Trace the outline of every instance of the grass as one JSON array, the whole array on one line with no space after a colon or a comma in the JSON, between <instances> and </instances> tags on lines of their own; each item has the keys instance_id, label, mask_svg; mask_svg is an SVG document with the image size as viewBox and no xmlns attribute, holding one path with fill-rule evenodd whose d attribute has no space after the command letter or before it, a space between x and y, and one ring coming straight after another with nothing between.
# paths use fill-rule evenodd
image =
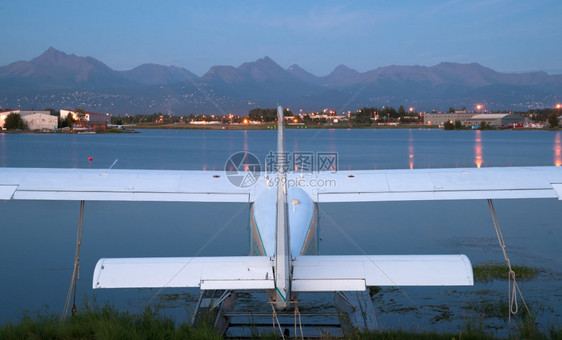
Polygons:
<instances>
[{"instance_id":1,"label":"grass","mask_svg":"<svg viewBox=\"0 0 562 340\"><path fill-rule=\"evenodd\" d=\"M7 340L32 339L90 339L94 340L117 339L131 340L142 339L170 340L179 339L223 339L212 327L205 325L193 327L184 323L176 324L171 318L166 318L147 308L143 313L134 314L119 311L108 305L101 307L91 306L87 305L65 321L60 320L59 316L48 312L38 313L33 317L28 313L24 313L20 322L0 325L0 339ZM464 328L456 333L420 332L390 329L381 331L367 332L356 331L346 335L345 339L359 340L366 339L441 339L445 340L458 339L495 339L493 334L485 331L483 323L476 320L468 321ZM553 326L545 333L538 330L533 317L527 317L517 322L516 333L506 339L562 339L562 329ZM261 335L255 335L255 339L281 339L274 331Z\"/></svg>"},{"instance_id":2,"label":"grass","mask_svg":"<svg viewBox=\"0 0 562 340\"><path fill-rule=\"evenodd\" d=\"M501 318L507 318L509 311L507 301L503 300L499 300L495 302L485 301L467 303L464 307L465 309L474 311L478 314L488 318L492 317Z\"/></svg>"},{"instance_id":3,"label":"grass","mask_svg":"<svg viewBox=\"0 0 562 340\"><path fill-rule=\"evenodd\" d=\"M369 291L369 295L372 297L381 291L382 291L382 288L378 286L370 286L368 287Z\"/></svg>"},{"instance_id":4,"label":"grass","mask_svg":"<svg viewBox=\"0 0 562 340\"><path fill-rule=\"evenodd\" d=\"M487 263L473 266L473 270L474 280L478 282L487 282L495 280L507 280L509 271L505 264ZM536 278L541 271L540 269L526 266L524 265L512 265L512 270L515 272L517 280L530 280Z\"/></svg>"},{"instance_id":5,"label":"grass","mask_svg":"<svg viewBox=\"0 0 562 340\"><path fill-rule=\"evenodd\" d=\"M107 305L103 307L87 307L63 321L57 315L45 313L31 317L28 313L24 313L21 321L16 324L8 323L0 326L0 339L7 340L32 339L152 339L170 340L179 339L221 339L222 337L216 333L214 329L205 325L194 327L185 324L175 325L171 319L162 317L155 312L148 309L139 314L133 314L118 311L113 307Z\"/></svg>"}]
</instances>

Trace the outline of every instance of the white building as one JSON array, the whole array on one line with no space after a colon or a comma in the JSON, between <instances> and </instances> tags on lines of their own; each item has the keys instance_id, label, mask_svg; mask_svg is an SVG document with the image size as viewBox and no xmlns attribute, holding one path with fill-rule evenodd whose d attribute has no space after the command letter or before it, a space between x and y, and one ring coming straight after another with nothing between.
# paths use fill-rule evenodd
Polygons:
<instances>
[{"instance_id":1,"label":"white building","mask_svg":"<svg viewBox=\"0 0 562 340\"><path fill-rule=\"evenodd\" d=\"M516 123L523 123L526 121L525 118L517 114L501 113L496 113L494 114L478 114L469 119L469 124L473 126L479 125L484 122L492 126L511 126Z\"/></svg>"},{"instance_id":2,"label":"white building","mask_svg":"<svg viewBox=\"0 0 562 340\"><path fill-rule=\"evenodd\" d=\"M28 129L33 131L36 130L48 130L52 131L57 129L58 124L58 120L57 116L53 116L49 114L39 113L33 113L35 114L30 114L22 116L22 120L26 123Z\"/></svg>"},{"instance_id":3,"label":"white building","mask_svg":"<svg viewBox=\"0 0 562 340\"><path fill-rule=\"evenodd\" d=\"M65 120L68 115L68 114L72 114L74 118L75 114L75 111L67 110L65 110L61 109L60 112L60 118L61 120Z\"/></svg>"},{"instance_id":4,"label":"white building","mask_svg":"<svg viewBox=\"0 0 562 340\"><path fill-rule=\"evenodd\" d=\"M58 117L50 115L50 111L28 110L14 110L10 111L0 112L0 127L4 127L5 120L9 114L14 113L19 114L22 119L27 125L29 130L55 130L58 124Z\"/></svg>"},{"instance_id":5,"label":"white building","mask_svg":"<svg viewBox=\"0 0 562 340\"><path fill-rule=\"evenodd\" d=\"M84 112L84 121L87 122L98 124L110 124L111 120L111 116L109 114L105 114L90 112ZM69 113L70 114L71 114L75 120L78 120L78 114L76 111L68 110L62 110L61 108L60 112L60 116L61 120L65 120Z\"/></svg>"},{"instance_id":6,"label":"white building","mask_svg":"<svg viewBox=\"0 0 562 340\"><path fill-rule=\"evenodd\" d=\"M483 121L492 126L508 126L514 124L514 123L525 122L525 118L517 114L501 113L473 113L460 112L456 113L428 113L424 115L424 124L442 126L446 122L454 123L459 120L463 126L467 126L480 125Z\"/></svg>"},{"instance_id":7,"label":"white building","mask_svg":"<svg viewBox=\"0 0 562 340\"><path fill-rule=\"evenodd\" d=\"M459 111L454 113L424 113L424 124L429 125L442 126L446 122L450 122L454 123L456 121L460 121L464 125L468 125L469 120L474 116L479 113L468 113L463 111Z\"/></svg>"}]
</instances>

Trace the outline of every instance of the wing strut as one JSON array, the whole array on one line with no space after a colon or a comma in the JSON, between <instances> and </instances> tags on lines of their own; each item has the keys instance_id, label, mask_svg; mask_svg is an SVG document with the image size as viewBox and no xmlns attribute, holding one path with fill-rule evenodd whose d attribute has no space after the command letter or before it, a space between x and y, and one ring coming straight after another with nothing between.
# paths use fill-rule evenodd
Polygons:
<instances>
[{"instance_id":1,"label":"wing strut","mask_svg":"<svg viewBox=\"0 0 562 340\"><path fill-rule=\"evenodd\" d=\"M81 244L83 227L84 213L85 201L81 199L80 204L79 219L77 233L76 246L75 259L73 273L71 279L69 288L66 299L65 304L61 317L62 321L66 319L68 313L68 309L72 292L74 292L73 299L72 315L73 317L76 311L76 306L75 302L76 298L76 290L77 280L79 279L80 257L80 248Z\"/></svg>"}]
</instances>

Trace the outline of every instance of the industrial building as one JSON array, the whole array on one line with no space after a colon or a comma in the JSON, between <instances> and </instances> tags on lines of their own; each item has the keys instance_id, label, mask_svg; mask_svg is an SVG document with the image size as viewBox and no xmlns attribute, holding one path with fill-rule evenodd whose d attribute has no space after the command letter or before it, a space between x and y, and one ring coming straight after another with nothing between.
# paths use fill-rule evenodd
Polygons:
<instances>
[{"instance_id":1,"label":"industrial building","mask_svg":"<svg viewBox=\"0 0 562 340\"><path fill-rule=\"evenodd\" d=\"M469 125L474 126L480 125L483 121L484 122L491 126L512 126L517 123L525 123L526 119L518 114L500 113L495 114L478 114L469 119Z\"/></svg>"},{"instance_id":2,"label":"industrial building","mask_svg":"<svg viewBox=\"0 0 562 340\"><path fill-rule=\"evenodd\" d=\"M424 125L428 125L443 126L445 122L454 122L458 120L464 125L468 125L468 120L479 113L455 112L456 113L424 113Z\"/></svg>"},{"instance_id":3,"label":"industrial building","mask_svg":"<svg viewBox=\"0 0 562 340\"><path fill-rule=\"evenodd\" d=\"M10 111L0 112L0 127L4 128L4 122L8 115L12 113L19 114L22 119L26 124L28 129L33 131L38 130L47 130L52 131L57 129L58 123L58 119L56 116L52 116L49 111L25 110L14 110Z\"/></svg>"},{"instance_id":4,"label":"industrial building","mask_svg":"<svg viewBox=\"0 0 562 340\"><path fill-rule=\"evenodd\" d=\"M41 130L46 130L53 131L57 129L58 125L58 117L49 114L39 113L32 113L34 114L29 114L21 117L26 124L28 129L32 131Z\"/></svg>"},{"instance_id":5,"label":"industrial building","mask_svg":"<svg viewBox=\"0 0 562 340\"><path fill-rule=\"evenodd\" d=\"M490 125L499 127L504 126L511 126L517 123L525 123L526 119L518 114L502 113L428 113L424 115L424 125L433 125L442 126L447 122L455 123L456 121L460 121L463 126L476 126L484 122Z\"/></svg>"}]
</instances>

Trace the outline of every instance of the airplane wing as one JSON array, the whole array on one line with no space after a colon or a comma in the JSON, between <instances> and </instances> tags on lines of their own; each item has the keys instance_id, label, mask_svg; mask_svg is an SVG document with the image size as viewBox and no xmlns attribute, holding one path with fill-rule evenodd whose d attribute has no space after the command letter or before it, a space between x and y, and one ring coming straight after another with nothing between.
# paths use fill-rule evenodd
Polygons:
<instances>
[{"instance_id":1,"label":"airplane wing","mask_svg":"<svg viewBox=\"0 0 562 340\"><path fill-rule=\"evenodd\" d=\"M115 201L149 201L244 202L249 202L250 198L251 188L241 188L230 183L224 171L181 171L159 170L117 170L95 169L62 169L40 168L0 168L0 199L51 200L92 200Z\"/></svg>"},{"instance_id":2,"label":"airplane wing","mask_svg":"<svg viewBox=\"0 0 562 340\"><path fill-rule=\"evenodd\" d=\"M562 167L538 167L466 168L436 169L339 171L335 173L323 172L316 174L288 174L289 185L306 185L302 188L317 202L401 201L418 200L502 199L509 198L562 198ZM237 187L228 180L229 173L218 171L127 170L24 168L0 168L0 199L58 200L153 201L240 202L252 202L266 184L263 178L259 178L257 186Z\"/></svg>"},{"instance_id":3,"label":"airplane wing","mask_svg":"<svg viewBox=\"0 0 562 340\"><path fill-rule=\"evenodd\" d=\"M311 182L301 181L310 187L304 189L318 202L398 201L429 200L501 199L524 198L555 198L562 199L562 167L546 166L538 167L467 168L395 170L375 170L341 171L334 173L320 173L309 178L315 186L309 186Z\"/></svg>"}]
</instances>

